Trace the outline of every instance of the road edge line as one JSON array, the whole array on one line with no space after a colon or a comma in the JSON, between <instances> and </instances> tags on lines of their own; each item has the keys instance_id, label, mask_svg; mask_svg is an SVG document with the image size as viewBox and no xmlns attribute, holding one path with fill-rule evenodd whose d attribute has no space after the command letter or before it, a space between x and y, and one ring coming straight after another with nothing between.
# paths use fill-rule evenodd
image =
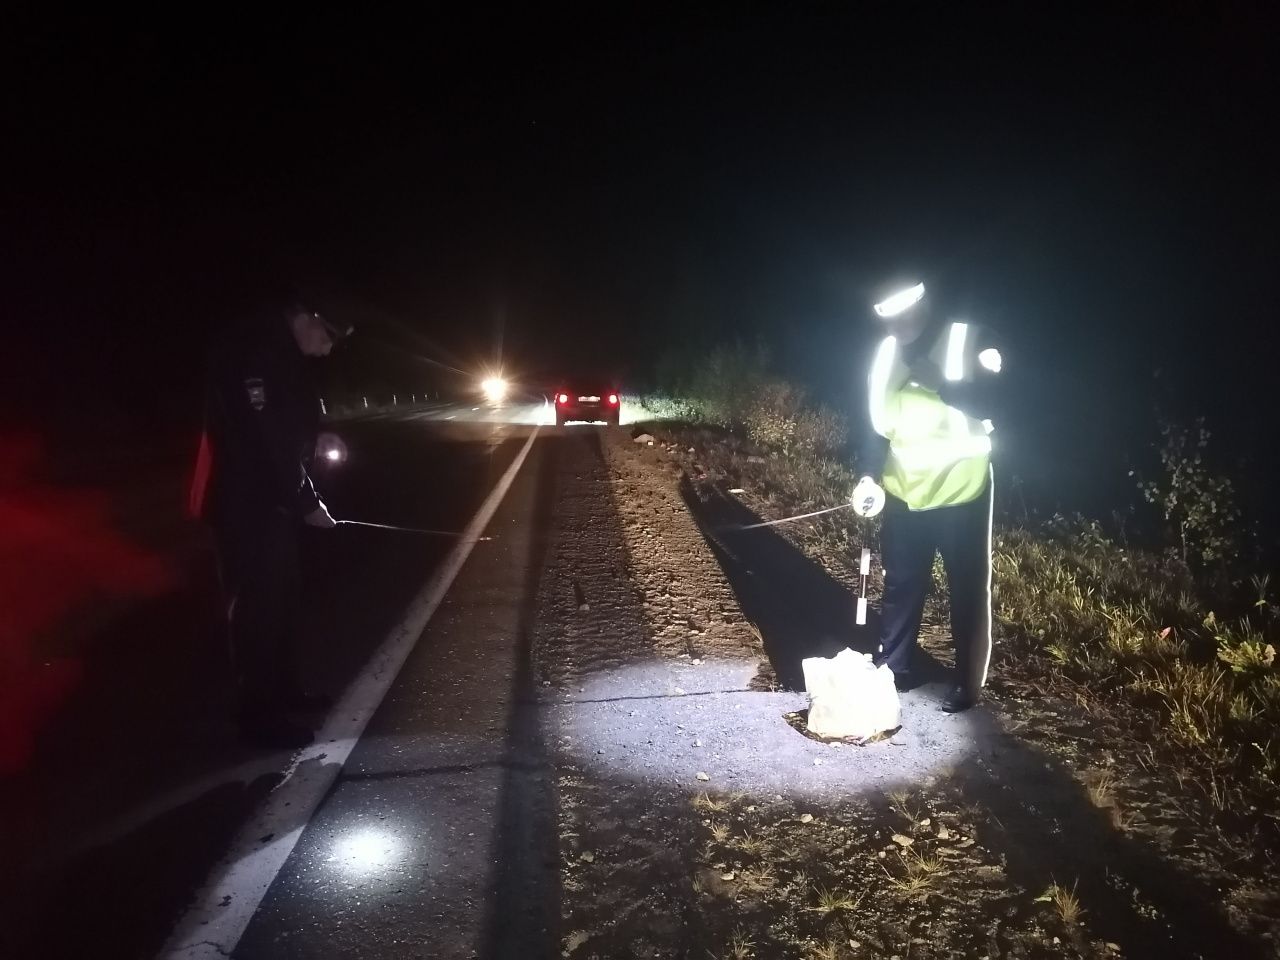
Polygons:
<instances>
[{"instance_id":1,"label":"road edge line","mask_svg":"<svg viewBox=\"0 0 1280 960\"><path fill-rule=\"evenodd\" d=\"M281 781L237 833L227 853L212 872L156 957L160 960L203 960L230 956L313 815L337 779L366 726L416 644L520 470L540 429L535 425L527 441L464 530L460 540L406 608L405 612L345 691L317 733L317 742L296 754Z\"/></svg>"}]
</instances>

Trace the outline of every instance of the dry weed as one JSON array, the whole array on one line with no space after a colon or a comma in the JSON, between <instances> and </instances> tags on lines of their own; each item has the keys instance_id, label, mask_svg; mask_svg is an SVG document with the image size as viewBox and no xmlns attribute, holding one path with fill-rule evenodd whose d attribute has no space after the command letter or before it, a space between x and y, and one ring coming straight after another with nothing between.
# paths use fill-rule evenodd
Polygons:
<instances>
[{"instance_id":1,"label":"dry weed","mask_svg":"<svg viewBox=\"0 0 1280 960\"><path fill-rule=\"evenodd\" d=\"M828 940L821 944L816 944L808 948L808 960L838 960L843 952L843 945L837 940Z\"/></svg>"},{"instance_id":2,"label":"dry weed","mask_svg":"<svg viewBox=\"0 0 1280 960\"><path fill-rule=\"evenodd\" d=\"M907 791L898 790L889 792L886 796L891 809L909 822L914 826L919 822L920 818L918 806L912 803L911 796Z\"/></svg>"},{"instance_id":3,"label":"dry weed","mask_svg":"<svg viewBox=\"0 0 1280 960\"><path fill-rule=\"evenodd\" d=\"M827 888L818 887L815 891L817 898L816 906L808 909L828 914L842 911L855 911L862 900L862 895L854 897L846 893Z\"/></svg>"},{"instance_id":4,"label":"dry weed","mask_svg":"<svg viewBox=\"0 0 1280 960\"><path fill-rule=\"evenodd\" d=\"M751 856L760 856L764 853L765 847L765 842L748 830L738 842L738 847L745 853Z\"/></svg>"},{"instance_id":5,"label":"dry weed","mask_svg":"<svg viewBox=\"0 0 1280 960\"><path fill-rule=\"evenodd\" d=\"M743 887L752 891L761 892L773 888L777 883L777 877L773 867L767 864L753 870L745 869L739 872L738 877Z\"/></svg>"},{"instance_id":6,"label":"dry weed","mask_svg":"<svg viewBox=\"0 0 1280 960\"><path fill-rule=\"evenodd\" d=\"M1113 807L1115 802L1114 790L1115 784L1114 778L1109 772L1103 771L1089 778L1088 783L1088 790L1090 799L1093 805L1098 808Z\"/></svg>"},{"instance_id":7,"label":"dry weed","mask_svg":"<svg viewBox=\"0 0 1280 960\"><path fill-rule=\"evenodd\" d=\"M734 931L728 944L726 956L735 960L746 960L750 957L755 946L755 941L751 940L742 928L738 927Z\"/></svg>"},{"instance_id":8,"label":"dry weed","mask_svg":"<svg viewBox=\"0 0 1280 960\"><path fill-rule=\"evenodd\" d=\"M723 799L705 792L701 792L694 798L693 805L695 810L702 813L719 813L723 812L727 809L727 805Z\"/></svg>"},{"instance_id":9,"label":"dry weed","mask_svg":"<svg viewBox=\"0 0 1280 960\"><path fill-rule=\"evenodd\" d=\"M1078 924L1085 912L1075 892L1075 885L1069 890L1054 881L1043 895L1038 898L1038 902L1047 902L1052 905L1059 918L1065 925L1072 926Z\"/></svg>"},{"instance_id":10,"label":"dry weed","mask_svg":"<svg viewBox=\"0 0 1280 960\"><path fill-rule=\"evenodd\" d=\"M883 868L892 887L900 892L910 895L919 895L931 889L934 881L946 869L946 862L937 854L923 854L909 849L899 854L905 873L900 877L894 876L887 868Z\"/></svg>"}]
</instances>

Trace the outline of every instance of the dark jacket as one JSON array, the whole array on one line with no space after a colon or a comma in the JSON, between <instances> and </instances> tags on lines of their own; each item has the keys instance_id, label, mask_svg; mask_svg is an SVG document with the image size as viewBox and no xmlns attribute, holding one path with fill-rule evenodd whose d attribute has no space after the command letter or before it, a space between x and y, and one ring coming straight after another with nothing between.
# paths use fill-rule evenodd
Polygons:
<instances>
[{"instance_id":1,"label":"dark jacket","mask_svg":"<svg viewBox=\"0 0 1280 960\"><path fill-rule=\"evenodd\" d=\"M248 529L270 517L304 517L320 504L308 474L319 422L318 396L309 366L286 323L273 317L235 327L217 344L212 355L206 394L206 429L212 462L204 515L212 524Z\"/></svg>"}]
</instances>

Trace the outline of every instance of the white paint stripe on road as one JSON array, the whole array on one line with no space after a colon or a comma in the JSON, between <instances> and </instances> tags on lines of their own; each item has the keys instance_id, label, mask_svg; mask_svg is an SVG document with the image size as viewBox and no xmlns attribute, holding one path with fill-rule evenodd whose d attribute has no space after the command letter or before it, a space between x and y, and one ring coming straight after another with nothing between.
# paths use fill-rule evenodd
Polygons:
<instances>
[{"instance_id":1,"label":"white paint stripe on road","mask_svg":"<svg viewBox=\"0 0 1280 960\"><path fill-rule=\"evenodd\" d=\"M164 960L210 960L230 955L296 844L311 817L333 785L369 721L499 505L526 458L539 430L535 429L466 528L462 537L410 604L400 622L389 633L358 677L351 683L317 735L318 742L297 754L282 780L236 836L226 857L214 870L158 956Z\"/></svg>"}]
</instances>

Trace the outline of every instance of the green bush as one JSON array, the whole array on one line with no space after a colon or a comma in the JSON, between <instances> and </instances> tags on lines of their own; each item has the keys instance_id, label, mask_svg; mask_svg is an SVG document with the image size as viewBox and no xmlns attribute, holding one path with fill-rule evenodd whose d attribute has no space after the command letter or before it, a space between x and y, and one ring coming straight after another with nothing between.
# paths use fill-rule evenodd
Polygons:
<instances>
[{"instance_id":1,"label":"green bush","mask_svg":"<svg viewBox=\"0 0 1280 960\"><path fill-rule=\"evenodd\" d=\"M828 408L810 406L803 390L782 380L771 380L763 383L749 405L745 417L746 432L751 441L787 456L826 457L841 454L846 444L847 426L843 417Z\"/></svg>"},{"instance_id":2,"label":"green bush","mask_svg":"<svg viewBox=\"0 0 1280 960\"><path fill-rule=\"evenodd\" d=\"M701 422L703 418L700 406L695 402L689 399L661 394L648 394L638 399L637 418L659 420L678 421L692 423Z\"/></svg>"},{"instance_id":3,"label":"green bush","mask_svg":"<svg viewBox=\"0 0 1280 960\"><path fill-rule=\"evenodd\" d=\"M766 381L770 353L761 342L750 348L740 341L729 345L714 348L703 365L692 374L688 399L698 410L702 421L736 431L745 428L749 413Z\"/></svg>"},{"instance_id":4,"label":"green bush","mask_svg":"<svg viewBox=\"0 0 1280 960\"><path fill-rule=\"evenodd\" d=\"M658 375L659 393L644 397L643 406L656 418L714 425L746 435L754 443L786 456L833 457L843 454L847 440L847 422L839 413L810 404L803 389L784 380L768 376L769 350L761 343L749 346L740 341L714 348L699 364L691 364L688 352L674 352L663 358Z\"/></svg>"},{"instance_id":5,"label":"green bush","mask_svg":"<svg viewBox=\"0 0 1280 960\"><path fill-rule=\"evenodd\" d=\"M778 379L761 384L759 390L751 399L745 414L745 426L747 434L753 442L773 449L786 455L802 452L797 444L797 420L804 407L804 392Z\"/></svg>"},{"instance_id":6,"label":"green bush","mask_svg":"<svg viewBox=\"0 0 1280 960\"><path fill-rule=\"evenodd\" d=\"M819 457L836 456L843 454L848 443L848 423L844 416L824 406L804 409L798 418L796 432L797 442L801 450L808 451Z\"/></svg>"},{"instance_id":7,"label":"green bush","mask_svg":"<svg viewBox=\"0 0 1280 960\"><path fill-rule=\"evenodd\" d=\"M1212 436L1201 417L1188 426L1163 420L1160 429L1162 440L1157 449L1161 467L1160 479L1138 479L1138 486L1146 500L1160 508L1183 563L1193 565L1203 572L1214 570L1238 556L1241 544L1241 516L1233 483L1230 478L1217 472L1210 466L1207 447Z\"/></svg>"}]
</instances>

